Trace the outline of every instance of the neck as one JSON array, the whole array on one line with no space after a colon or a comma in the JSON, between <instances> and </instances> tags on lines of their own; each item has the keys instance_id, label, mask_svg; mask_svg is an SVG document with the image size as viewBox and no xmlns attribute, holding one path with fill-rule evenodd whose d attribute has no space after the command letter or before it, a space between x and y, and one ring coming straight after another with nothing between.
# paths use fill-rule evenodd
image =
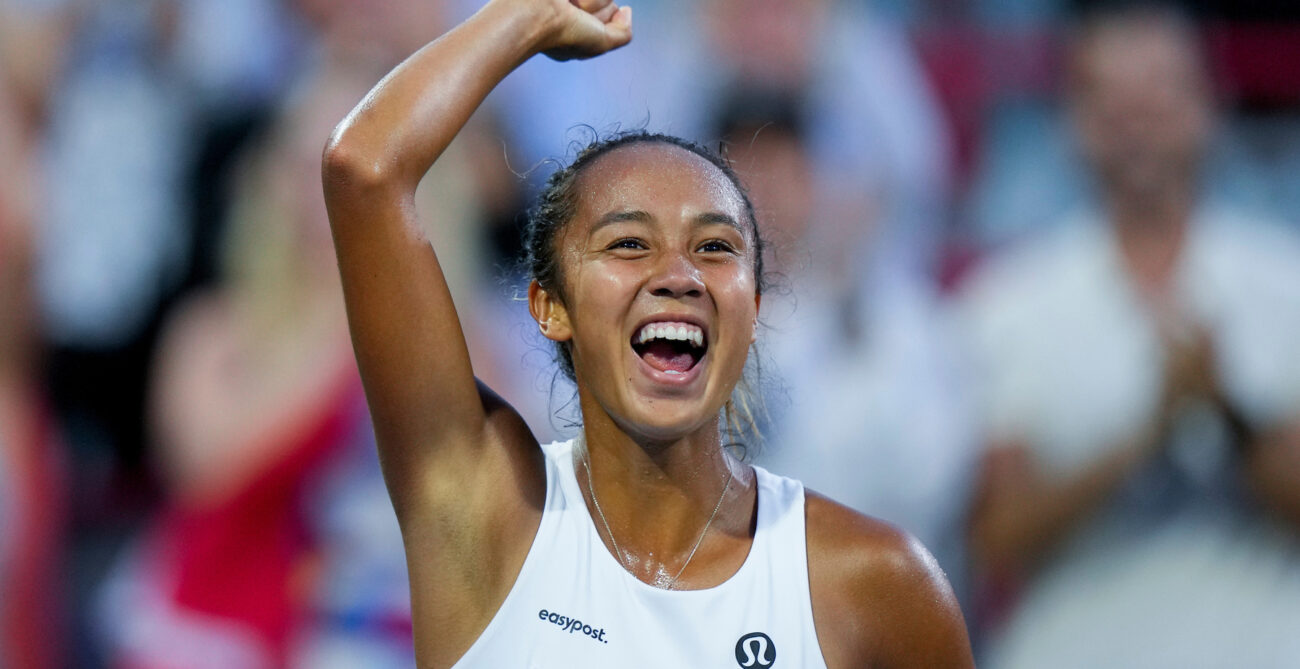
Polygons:
<instances>
[{"instance_id":1,"label":"neck","mask_svg":"<svg viewBox=\"0 0 1300 669\"><path fill-rule=\"evenodd\" d=\"M722 434L717 420L711 420L692 432L672 438L658 438L633 434L619 426L609 415L598 409L591 410L584 401L584 427L583 438L598 484L607 480L638 500L680 497L697 498L711 507L725 478L731 470L731 459L722 448ZM655 515L656 511L644 504L637 504L634 513Z\"/></svg>"},{"instance_id":2,"label":"neck","mask_svg":"<svg viewBox=\"0 0 1300 669\"><path fill-rule=\"evenodd\" d=\"M1130 277L1144 294L1157 295L1167 292L1180 258L1193 208L1193 198L1181 192L1161 197L1140 198L1113 197L1109 203L1109 213L1117 238L1121 255Z\"/></svg>"},{"instance_id":3,"label":"neck","mask_svg":"<svg viewBox=\"0 0 1300 669\"><path fill-rule=\"evenodd\" d=\"M749 515L735 513L744 506L734 502L747 498L753 483L748 470L732 460L723 449L720 429L716 421L673 440L638 438L621 429L609 415L584 403L585 426L580 446L575 453L575 467L583 493L595 498L586 500L599 533L624 566L643 582L662 585L674 579L703 534L748 535ZM697 556L682 581L690 581L709 568ZM706 552L710 544L706 535L701 552ZM585 457L590 470L590 480L583 462Z\"/></svg>"}]
</instances>

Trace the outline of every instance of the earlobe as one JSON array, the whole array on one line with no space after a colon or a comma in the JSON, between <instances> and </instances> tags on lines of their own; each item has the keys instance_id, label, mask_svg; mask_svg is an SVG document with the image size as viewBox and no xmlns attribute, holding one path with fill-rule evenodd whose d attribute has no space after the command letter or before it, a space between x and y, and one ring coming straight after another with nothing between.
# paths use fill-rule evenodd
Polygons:
<instances>
[{"instance_id":1,"label":"earlobe","mask_svg":"<svg viewBox=\"0 0 1300 669\"><path fill-rule=\"evenodd\" d=\"M528 297L530 314L535 320L542 335L551 340L559 342L570 340L572 333L567 314L567 310L561 302L534 280L529 285Z\"/></svg>"}]
</instances>

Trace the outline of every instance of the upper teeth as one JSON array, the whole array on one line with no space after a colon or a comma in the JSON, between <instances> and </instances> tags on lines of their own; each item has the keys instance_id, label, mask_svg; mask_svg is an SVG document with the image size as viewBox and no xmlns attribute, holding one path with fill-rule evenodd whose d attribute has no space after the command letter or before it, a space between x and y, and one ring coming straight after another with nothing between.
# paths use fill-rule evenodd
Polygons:
<instances>
[{"instance_id":1,"label":"upper teeth","mask_svg":"<svg viewBox=\"0 0 1300 669\"><path fill-rule=\"evenodd\" d=\"M702 329L697 326L686 323L651 323L643 327L637 338L637 343L644 343L653 339L662 339L687 341L698 347L703 346L704 340Z\"/></svg>"}]
</instances>

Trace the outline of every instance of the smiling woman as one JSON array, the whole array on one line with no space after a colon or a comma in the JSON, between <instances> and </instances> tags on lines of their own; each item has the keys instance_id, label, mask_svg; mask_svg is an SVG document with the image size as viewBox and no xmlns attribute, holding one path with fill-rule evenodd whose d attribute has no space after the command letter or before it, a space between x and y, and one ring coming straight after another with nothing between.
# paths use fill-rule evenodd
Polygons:
<instances>
[{"instance_id":1,"label":"smiling woman","mask_svg":"<svg viewBox=\"0 0 1300 669\"><path fill-rule=\"evenodd\" d=\"M699 147L654 135L631 135L602 152L602 144L589 152L601 154L581 167L575 183L576 201L571 218L551 243L561 272L544 284L536 280L530 287L530 306L543 334L559 343L570 359L588 432L596 414L627 417L619 428L640 442L671 442L710 423L716 428L718 413L739 380L754 335L759 301L758 276L761 245L748 200L738 182ZM686 345L686 335L699 336L699 345Z\"/></svg>"},{"instance_id":2,"label":"smiling woman","mask_svg":"<svg viewBox=\"0 0 1300 669\"><path fill-rule=\"evenodd\" d=\"M630 134L594 145L552 178L532 218L527 243L532 278L528 304L541 332L559 346L562 367L576 382L583 419L581 438L541 446L510 405L476 380L456 312L433 250L416 219L412 198L417 184L490 90L518 65L540 52L558 59L593 57L631 41L631 10L606 0L493 0L472 18L419 51L389 74L337 128L324 151L323 176L353 339L373 417L386 479L402 529L411 581L417 658L421 667L773 666L812 667L970 667L965 629L947 583L928 553L906 534L804 490L800 484L738 461L724 450L723 415L742 376L762 300L762 242L748 197L726 162L690 142L660 135Z\"/></svg>"},{"instance_id":3,"label":"smiling woman","mask_svg":"<svg viewBox=\"0 0 1300 669\"><path fill-rule=\"evenodd\" d=\"M752 261L756 294L764 290L763 269L764 241L759 233L753 207L737 176L728 163L700 145L672 136L642 132L629 132L596 142L584 149L570 165L551 175L525 230L526 264L537 284L552 293L562 290L556 236L574 218L579 200L578 177L600 158L620 148L638 144L652 144L679 148L709 162L725 177L740 200L743 215L740 219L722 212L707 212L700 214L698 224L717 223L729 225L748 241L748 254ZM597 223L602 226L617 223L653 223L654 219L648 211L609 211ZM576 382L570 351L566 343L560 342L558 346L561 369ZM720 238L708 241L710 251L737 251L737 247ZM634 238L616 240L618 244L631 251L645 248L645 241ZM632 343L637 346L655 337L648 336ZM699 346L708 347L701 330ZM646 327L646 335L656 335L657 331Z\"/></svg>"}]
</instances>

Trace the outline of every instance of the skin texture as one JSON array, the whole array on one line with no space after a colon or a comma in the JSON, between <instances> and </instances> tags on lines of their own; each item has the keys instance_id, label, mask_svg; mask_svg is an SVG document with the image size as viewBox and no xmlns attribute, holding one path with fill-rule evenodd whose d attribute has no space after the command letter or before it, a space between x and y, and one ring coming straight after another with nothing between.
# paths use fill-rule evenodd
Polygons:
<instances>
[{"instance_id":1,"label":"skin texture","mask_svg":"<svg viewBox=\"0 0 1300 669\"><path fill-rule=\"evenodd\" d=\"M481 633L510 591L539 524L545 487L544 468L537 440L507 403L475 380L461 329L435 254L421 233L412 202L416 184L494 85L524 60L540 52L562 59L599 55L631 40L630 12L606 1L494 0L468 21L427 46L390 73L336 129L324 151L323 178L354 344L373 416L384 473L403 532L411 581L417 660L421 667L450 667ZM753 244L743 220L739 195L720 171L687 151L661 144L636 144L605 154L581 178L579 207L557 241L563 268L562 287L553 294L534 284L529 289L529 306L544 336L572 344L592 480L577 466L581 487L594 489L631 573L645 582L661 584L678 572L725 488L717 515L676 588L697 589L722 583L739 569L752 545L757 493L752 470L723 452L717 415L740 377L760 304L753 269ZM950 589L927 554L904 534L814 496L807 507L813 606L821 644L832 667L893 666L972 666L964 628ZM649 368L632 350L631 337L645 321L686 320L704 329L709 352L688 374L672 379Z\"/></svg>"}]
</instances>

